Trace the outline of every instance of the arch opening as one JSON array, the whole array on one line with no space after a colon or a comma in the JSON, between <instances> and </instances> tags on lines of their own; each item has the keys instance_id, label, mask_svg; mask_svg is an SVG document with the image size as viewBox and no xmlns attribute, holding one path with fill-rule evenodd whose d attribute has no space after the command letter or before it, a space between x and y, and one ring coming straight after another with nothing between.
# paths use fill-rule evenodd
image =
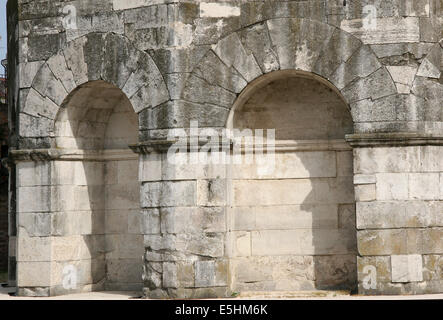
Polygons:
<instances>
[{"instance_id":1,"label":"arch opening","mask_svg":"<svg viewBox=\"0 0 443 320\"><path fill-rule=\"evenodd\" d=\"M305 73L283 71L263 76L246 88L235 105L227 123L228 128L243 129L275 129L275 148L273 170L263 173L256 164L232 165L230 171L230 188L232 203L231 219L233 223L233 288L236 292L253 291L297 291L354 289L357 284L355 202L353 180L353 153L344 136L353 132L353 124L349 109L337 90L324 81Z\"/></svg>"},{"instance_id":2,"label":"arch opening","mask_svg":"<svg viewBox=\"0 0 443 320\"><path fill-rule=\"evenodd\" d=\"M59 111L54 129L56 148L64 151L65 158L53 162L54 169L53 173L57 178L58 202L61 203L58 214L63 217L60 223L60 236L70 240L70 249L78 254L58 262L62 264L73 264L78 272L78 289L136 291L142 291L142 273L143 239L141 235L138 172L138 156L130 150L129 145L138 143L138 117L128 99L120 89L104 81L93 81L79 87L68 96Z\"/></svg>"}]
</instances>

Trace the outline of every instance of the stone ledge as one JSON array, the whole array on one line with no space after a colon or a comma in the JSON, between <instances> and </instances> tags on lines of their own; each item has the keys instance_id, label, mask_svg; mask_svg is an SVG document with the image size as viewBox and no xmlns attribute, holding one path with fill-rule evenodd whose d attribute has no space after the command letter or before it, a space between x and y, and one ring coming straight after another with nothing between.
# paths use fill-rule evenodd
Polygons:
<instances>
[{"instance_id":1,"label":"stone ledge","mask_svg":"<svg viewBox=\"0 0 443 320\"><path fill-rule=\"evenodd\" d=\"M106 161L111 160L115 161L122 160L130 160L132 159L137 160L138 156L129 149L101 150L98 151L92 150L62 149L26 149L22 150L11 150L9 153L9 163L15 163L29 161L52 161L56 160L61 161Z\"/></svg>"},{"instance_id":2,"label":"stone ledge","mask_svg":"<svg viewBox=\"0 0 443 320\"><path fill-rule=\"evenodd\" d=\"M339 139L335 140L293 140L277 141L272 144L268 144L265 142L261 145L256 146L243 143L239 149L242 152L265 151L272 147L276 152L311 151L352 151L352 147L344 140ZM189 152L191 148L189 143L181 143L177 140L148 140L139 144L129 146L135 153L146 154L158 151L166 151L173 145L182 150L186 149ZM191 150L194 151L199 151L204 146L219 147L221 151L232 151L238 145L232 139L224 137L218 143L197 137L194 139L199 139L198 146L198 150Z\"/></svg>"},{"instance_id":3,"label":"stone ledge","mask_svg":"<svg viewBox=\"0 0 443 320\"><path fill-rule=\"evenodd\" d=\"M346 140L352 147L357 148L365 147L382 146L423 146L432 145L443 146L443 136L441 136L413 133L372 133L368 134L352 134L346 136Z\"/></svg>"}]
</instances>

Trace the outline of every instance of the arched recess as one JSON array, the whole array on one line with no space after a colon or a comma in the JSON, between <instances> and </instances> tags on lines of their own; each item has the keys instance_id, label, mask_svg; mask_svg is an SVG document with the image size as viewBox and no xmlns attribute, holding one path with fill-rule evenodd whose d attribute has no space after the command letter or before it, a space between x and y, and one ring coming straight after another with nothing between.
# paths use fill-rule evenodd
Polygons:
<instances>
[{"instance_id":1,"label":"arched recess","mask_svg":"<svg viewBox=\"0 0 443 320\"><path fill-rule=\"evenodd\" d=\"M53 257L53 262L62 267L71 266L77 275L75 288L66 288L59 282L58 273L53 271L54 282L50 286L66 289L87 290L118 290L141 291L142 285L143 240L140 227L140 208L138 174L138 156L131 151L129 146L138 143L138 120L130 101L121 89L107 82L99 80L83 84L74 90L64 101L55 120L54 133L55 147L63 155L52 162L53 187L55 191L51 196L55 207L51 208L57 222L55 232L58 237L53 240L53 248L59 248L64 243L64 254ZM64 293L53 290L52 294Z\"/></svg>"},{"instance_id":2,"label":"arched recess","mask_svg":"<svg viewBox=\"0 0 443 320\"><path fill-rule=\"evenodd\" d=\"M265 74L275 71L292 70L303 71L317 75L333 84L351 107L351 111L360 113L369 112L375 106L374 100L397 93L395 84L386 68L381 64L371 48L352 35L336 27L314 20L295 18L280 18L267 20L242 29L223 38L209 50L195 66L186 83L182 92L182 99L205 106L210 105L231 109L239 94L254 80ZM353 107L364 100L365 110ZM220 119L220 126L224 126L225 119ZM352 115L357 118L357 114Z\"/></svg>"},{"instance_id":3,"label":"arched recess","mask_svg":"<svg viewBox=\"0 0 443 320\"><path fill-rule=\"evenodd\" d=\"M138 114L145 109L157 106L169 100L169 94L162 75L152 58L146 53L135 48L126 37L112 33L90 33L68 43L65 48L45 62L34 77L31 87L23 92L22 105L20 116L19 133L22 146L29 149L40 149L54 147L53 132L55 118L62 104L73 90L87 82L100 80L105 81L121 89L131 103L134 111Z\"/></svg>"},{"instance_id":4,"label":"arched recess","mask_svg":"<svg viewBox=\"0 0 443 320\"><path fill-rule=\"evenodd\" d=\"M253 81L240 95L231 111L227 125L229 129L265 129L275 129L275 152L269 149L266 162L260 163L256 157L253 164L234 164L229 168L228 199L228 214L233 232L229 234L232 288L233 292L267 291L353 290L357 283L357 250L353 172L353 150L345 140L345 135L353 133L353 123L349 107L337 88L329 82L312 74L293 70L272 72Z\"/></svg>"}]
</instances>

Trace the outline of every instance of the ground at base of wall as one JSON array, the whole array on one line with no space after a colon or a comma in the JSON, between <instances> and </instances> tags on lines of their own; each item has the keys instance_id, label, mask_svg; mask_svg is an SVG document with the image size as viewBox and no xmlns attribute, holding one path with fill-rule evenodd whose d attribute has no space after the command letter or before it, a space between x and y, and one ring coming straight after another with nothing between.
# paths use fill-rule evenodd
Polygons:
<instances>
[{"instance_id":1,"label":"ground at base of wall","mask_svg":"<svg viewBox=\"0 0 443 320\"><path fill-rule=\"evenodd\" d=\"M347 292L327 291L317 291L313 292L282 292L266 293L254 292L241 294L237 297L229 300L443 300L443 294L439 294L399 296L367 296L351 295ZM74 294L70 295L54 297L37 298L9 296L9 293L13 293L16 289L12 288L5 288L0 286L0 300L85 300L141 300L138 293L134 292L98 292ZM209 299L213 301L218 299Z\"/></svg>"}]
</instances>

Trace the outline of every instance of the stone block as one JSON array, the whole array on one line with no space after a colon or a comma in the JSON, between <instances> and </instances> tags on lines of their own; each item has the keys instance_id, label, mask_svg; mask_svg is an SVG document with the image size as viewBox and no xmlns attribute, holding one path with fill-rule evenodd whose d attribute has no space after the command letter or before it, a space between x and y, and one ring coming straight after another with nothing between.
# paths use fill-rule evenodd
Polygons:
<instances>
[{"instance_id":1,"label":"stone block","mask_svg":"<svg viewBox=\"0 0 443 320\"><path fill-rule=\"evenodd\" d=\"M424 146L420 148L420 159L421 161L420 172L439 172L443 171L443 164L441 160L443 157L443 148L438 146Z\"/></svg>"},{"instance_id":2,"label":"stone block","mask_svg":"<svg viewBox=\"0 0 443 320\"><path fill-rule=\"evenodd\" d=\"M63 86L68 93L72 92L76 87L74 77L72 71L68 69L65 59L63 54L58 54L51 57L47 62L48 66L54 75L63 85Z\"/></svg>"},{"instance_id":3,"label":"stone block","mask_svg":"<svg viewBox=\"0 0 443 320\"><path fill-rule=\"evenodd\" d=\"M107 198L106 204L106 208L111 209L138 209L139 205L140 195L139 184L133 182L128 184L124 184L110 185L106 186L106 194Z\"/></svg>"},{"instance_id":4,"label":"stone block","mask_svg":"<svg viewBox=\"0 0 443 320\"><path fill-rule=\"evenodd\" d=\"M210 260L206 261L195 261L195 287L210 287L227 286L227 262L223 260Z\"/></svg>"},{"instance_id":5,"label":"stone block","mask_svg":"<svg viewBox=\"0 0 443 320\"><path fill-rule=\"evenodd\" d=\"M366 230L357 232L357 238L359 254L363 256L380 255L402 255L410 253L417 253L418 247L421 247L421 240L417 239L415 243L415 238L419 235L417 230L413 229L408 232L406 229L389 229L387 230Z\"/></svg>"},{"instance_id":6,"label":"stone block","mask_svg":"<svg viewBox=\"0 0 443 320\"><path fill-rule=\"evenodd\" d=\"M331 151L320 151L318 152L305 152L283 153L275 153L274 170L266 174L261 174L260 165L256 164L249 164L233 165L232 176L235 179L291 179L331 177L337 177L337 167L341 167L338 170L346 171L347 168L346 163L337 164L338 153ZM343 162L347 161L343 159Z\"/></svg>"},{"instance_id":7,"label":"stone block","mask_svg":"<svg viewBox=\"0 0 443 320\"><path fill-rule=\"evenodd\" d=\"M269 31L270 37L276 49L279 58L280 64L281 69L295 69L296 53L296 48L299 40L298 36L300 33L300 20L296 19L273 19L267 21L267 27Z\"/></svg>"},{"instance_id":8,"label":"stone block","mask_svg":"<svg viewBox=\"0 0 443 320\"><path fill-rule=\"evenodd\" d=\"M116 259L107 259L106 267L108 279L111 283L114 282L121 284L128 283L141 284L142 280L142 274L143 270L142 265L142 259L122 259L124 260Z\"/></svg>"},{"instance_id":9,"label":"stone block","mask_svg":"<svg viewBox=\"0 0 443 320\"><path fill-rule=\"evenodd\" d=\"M412 147L394 147L388 148L384 147L380 148L360 148L354 151L355 170L355 174L393 173L412 172L420 172L420 147Z\"/></svg>"},{"instance_id":10,"label":"stone block","mask_svg":"<svg viewBox=\"0 0 443 320\"><path fill-rule=\"evenodd\" d=\"M51 238L47 237L30 237L26 235L23 229L19 229L19 235L17 239L17 257L16 255L17 262L48 262L52 261L51 246Z\"/></svg>"},{"instance_id":11,"label":"stone block","mask_svg":"<svg viewBox=\"0 0 443 320\"><path fill-rule=\"evenodd\" d=\"M330 41L328 46L323 49L314 67L313 71L325 77L325 78L329 78L340 65L348 60L361 45L361 42L356 38L347 33L344 32L339 29L336 29L333 34Z\"/></svg>"},{"instance_id":12,"label":"stone block","mask_svg":"<svg viewBox=\"0 0 443 320\"><path fill-rule=\"evenodd\" d=\"M338 206L338 228L341 229L345 229L355 233L356 229L356 206L353 204L342 204Z\"/></svg>"},{"instance_id":13,"label":"stone block","mask_svg":"<svg viewBox=\"0 0 443 320\"><path fill-rule=\"evenodd\" d=\"M17 190L17 212L21 213L30 212L47 212L51 211L51 196L50 187L44 186L36 186L34 187L19 187Z\"/></svg>"},{"instance_id":14,"label":"stone block","mask_svg":"<svg viewBox=\"0 0 443 320\"><path fill-rule=\"evenodd\" d=\"M51 287L51 262L19 262L17 265L17 287ZM37 269L40 272L36 272Z\"/></svg>"},{"instance_id":15,"label":"stone block","mask_svg":"<svg viewBox=\"0 0 443 320\"><path fill-rule=\"evenodd\" d=\"M241 75L233 66L225 65L221 59L212 51L208 51L208 52L205 56L196 67L193 72L199 77L206 80L209 84L221 87L231 92L240 93L244 89L247 84L247 82Z\"/></svg>"},{"instance_id":16,"label":"stone block","mask_svg":"<svg viewBox=\"0 0 443 320\"><path fill-rule=\"evenodd\" d=\"M358 256L357 259L358 279L360 283L366 282L366 285L370 287L376 287L371 289L374 290L380 288L382 283L387 283L392 281L391 268L391 261L390 256L364 256L362 257ZM365 290L371 290L370 288Z\"/></svg>"},{"instance_id":17,"label":"stone block","mask_svg":"<svg viewBox=\"0 0 443 320\"><path fill-rule=\"evenodd\" d=\"M21 213L19 218L18 225L19 228L24 228L29 236L34 237L41 237L50 236L52 232L51 213L41 212L37 213Z\"/></svg>"},{"instance_id":18,"label":"stone block","mask_svg":"<svg viewBox=\"0 0 443 320\"><path fill-rule=\"evenodd\" d=\"M60 80L55 77L48 64L44 64L39 71L34 79L32 87L43 96L48 98L53 101L56 105L60 106L68 94L68 93ZM54 119L56 115L54 113L51 118Z\"/></svg>"},{"instance_id":19,"label":"stone block","mask_svg":"<svg viewBox=\"0 0 443 320\"><path fill-rule=\"evenodd\" d=\"M141 224L141 233L144 234L159 234L160 232L160 214L159 209L147 209L149 210L144 210L142 211Z\"/></svg>"},{"instance_id":20,"label":"stone block","mask_svg":"<svg viewBox=\"0 0 443 320\"><path fill-rule=\"evenodd\" d=\"M366 184L364 185L356 185L355 188L355 198L357 202L361 202L374 201L376 200L376 184Z\"/></svg>"},{"instance_id":21,"label":"stone block","mask_svg":"<svg viewBox=\"0 0 443 320\"><path fill-rule=\"evenodd\" d=\"M239 32L239 36L245 49L247 54L252 54L260 67L262 72L265 73L278 70L280 66L277 55L273 48L267 27L267 23L259 23L244 29Z\"/></svg>"},{"instance_id":22,"label":"stone block","mask_svg":"<svg viewBox=\"0 0 443 320\"><path fill-rule=\"evenodd\" d=\"M370 75L365 78L358 79L354 82L350 83L347 87L343 89L342 93L345 98L350 103L352 103L361 100L370 98L374 100L392 95L396 93L397 89L391 77L386 68L382 67Z\"/></svg>"},{"instance_id":23,"label":"stone block","mask_svg":"<svg viewBox=\"0 0 443 320\"><path fill-rule=\"evenodd\" d=\"M375 55L374 55L369 46L363 45L356 51L348 61L342 63L337 69L334 74L330 75L330 81L335 84L337 88L341 90L349 84L349 83L357 78L363 78L368 76L377 70L382 66Z\"/></svg>"},{"instance_id":24,"label":"stone block","mask_svg":"<svg viewBox=\"0 0 443 320\"><path fill-rule=\"evenodd\" d=\"M96 258L100 256L104 251L104 240L102 235L88 236L83 236L73 235L75 236L55 237L51 237L51 258L55 261L61 261L84 260Z\"/></svg>"},{"instance_id":25,"label":"stone block","mask_svg":"<svg viewBox=\"0 0 443 320\"><path fill-rule=\"evenodd\" d=\"M251 54L248 55L241 42L239 37L237 33L233 33L219 41L217 45L214 50L218 57L229 67L233 67L240 72L240 73L247 82L250 82L263 74L255 59L253 55Z\"/></svg>"},{"instance_id":26,"label":"stone block","mask_svg":"<svg viewBox=\"0 0 443 320\"><path fill-rule=\"evenodd\" d=\"M17 176L17 186L21 187L44 186L48 186L51 184L50 179L50 165L46 162L21 162L16 164Z\"/></svg>"},{"instance_id":27,"label":"stone block","mask_svg":"<svg viewBox=\"0 0 443 320\"><path fill-rule=\"evenodd\" d=\"M22 63L18 66L20 77L20 88L27 88L31 87L34 78L37 73L41 67L44 63L43 61L34 61L32 62Z\"/></svg>"},{"instance_id":28,"label":"stone block","mask_svg":"<svg viewBox=\"0 0 443 320\"><path fill-rule=\"evenodd\" d=\"M252 255L285 255L289 254L304 255L315 255L347 254L355 251L355 234L345 233L336 229L299 229L297 230L279 230L255 231L251 233L252 239Z\"/></svg>"},{"instance_id":29,"label":"stone block","mask_svg":"<svg viewBox=\"0 0 443 320\"><path fill-rule=\"evenodd\" d=\"M419 200L438 200L440 197L439 193L439 189L440 175L437 173L409 173L409 198Z\"/></svg>"},{"instance_id":30,"label":"stone block","mask_svg":"<svg viewBox=\"0 0 443 320\"><path fill-rule=\"evenodd\" d=\"M256 230L284 230L312 228L320 229L325 228L336 228L338 224L338 220L337 205L332 204L328 205L315 204L307 205L280 206L262 207L238 208L236 217L240 219L247 219L247 217L239 217L240 213L243 216L250 216L250 219L254 219L254 225Z\"/></svg>"},{"instance_id":31,"label":"stone block","mask_svg":"<svg viewBox=\"0 0 443 320\"><path fill-rule=\"evenodd\" d=\"M228 3L216 3L200 2L200 17L205 18L222 18L234 16L240 16L240 7L234 4Z\"/></svg>"},{"instance_id":32,"label":"stone block","mask_svg":"<svg viewBox=\"0 0 443 320\"><path fill-rule=\"evenodd\" d=\"M220 179L215 179L211 180L197 180L197 204L200 206L206 206L204 207L213 206L217 207L222 206L226 203L226 180Z\"/></svg>"},{"instance_id":33,"label":"stone block","mask_svg":"<svg viewBox=\"0 0 443 320\"><path fill-rule=\"evenodd\" d=\"M322 289L327 290L333 288L347 290L352 290L356 287L357 279L357 257L354 255L334 255L330 256L314 256L314 266L316 279L315 280L316 289Z\"/></svg>"},{"instance_id":34,"label":"stone block","mask_svg":"<svg viewBox=\"0 0 443 320\"><path fill-rule=\"evenodd\" d=\"M198 103L205 103L212 104L226 108L230 108L236 99L236 95L232 92L222 87L210 84L208 82L193 74L191 74L188 79L186 86L183 93L183 98L188 101Z\"/></svg>"},{"instance_id":35,"label":"stone block","mask_svg":"<svg viewBox=\"0 0 443 320\"><path fill-rule=\"evenodd\" d=\"M376 191L377 200L383 201L384 200L408 200L409 196L408 192L409 180L408 174L398 173L381 173L376 175L377 179Z\"/></svg>"},{"instance_id":36,"label":"stone block","mask_svg":"<svg viewBox=\"0 0 443 320\"><path fill-rule=\"evenodd\" d=\"M354 160L352 151L339 151L341 152L336 152L337 162L337 176L340 177L353 176L353 160Z\"/></svg>"},{"instance_id":37,"label":"stone block","mask_svg":"<svg viewBox=\"0 0 443 320\"><path fill-rule=\"evenodd\" d=\"M443 244L441 240L443 236L443 228L439 227L434 228L420 229L420 234L417 235L417 239L421 241L421 245L422 253L427 254L439 254L443 253Z\"/></svg>"},{"instance_id":38,"label":"stone block","mask_svg":"<svg viewBox=\"0 0 443 320\"><path fill-rule=\"evenodd\" d=\"M423 281L423 264L421 255L391 255L392 278L392 282L395 283L420 282Z\"/></svg>"},{"instance_id":39,"label":"stone block","mask_svg":"<svg viewBox=\"0 0 443 320\"><path fill-rule=\"evenodd\" d=\"M405 85L411 88L416 74L417 73L417 69L416 67L404 66L387 66L387 68L392 77L394 81L394 82Z\"/></svg>"},{"instance_id":40,"label":"stone block","mask_svg":"<svg viewBox=\"0 0 443 320\"><path fill-rule=\"evenodd\" d=\"M423 280L427 281L431 281L440 280L443 270L443 256L441 255L423 255Z\"/></svg>"},{"instance_id":41,"label":"stone block","mask_svg":"<svg viewBox=\"0 0 443 320\"><path fill-rule=\"evenodd\" d=\"M364 44L382 44L387 43L410 42L410 43L419 42L420 33L419 30L419 17L386 17L384 18L378 18L375 30L370 30L370 28L365 28L362 19L348 20L343 20L340 27L345 31L359 38Z\"/></svg>"},{"instance_id":42,"label":"stone block","mask_svg":"<svg viewBox=\"0 0 443 320\"><path fill-rule=\"evenodd\" d=\"M139 163L139 181L141 182L154 181L158 181L162 179L162 159L161 154L155 153L149 153L149 154L141 156L141 159Z\"/></svg>"},{"instance_id":43,"label":"stone block","mask_svg":"<svg viewBox=\"0 0 443 320\"><path fill-rule=\"evenodd\" d=\"M143 208L167 206L195 206L197 199L197 185L196 181L181 181L179 182L161 182L143 183L141 190L141 204Z\"/></svg>"},{"instance_id":44,"label":"stone block","mask_svg":"<svg viewBox=\"0 0 443 320\"><path fill-rule=\"evenodd\" d=\"M162 233L168 233L175 234L184 233L188 234L192 233L211 232L223 232L226 230L225 213L224 207L203 207L197 208L178 207L174 208L164 208L160 209L161 215L161 227Z\"/></svg>"},{"instance_id":45,"label":"stone block","mask_svg":"<svg viewBox=\"0 0 443 320\"><path fill-rule=\"evenodd\" d=\"M42 115L47 117L51 119L54 119L59 109L59 107L54 101L38 92L34 88L30 88L27 94L24 107L22 111L28 114L33 116L38 117ZM48 134L49 132L45 133Z\"/></svg>"},{"instance_id":46,"label":"stone block","mask_svg":"<svg viewBox=\"0 0 443 320\"><path fill-rule=\"evenodd\" d=\"M297 180L251 180L247 181L239 180L233 182L234 194L234 204L241 206L268 205L277 205L298 204L305 203L305 200L312 195L313 187L311 181L304 179L299 179Z\"/></svg>"},{"instance_id":47,"label":"stone block","mask_svg":"<svg viewBox=\"0 0 443 320\"><path fill-rule=\"evenodd\" d=\"M356 174L358 175L354 175L354 184L357 185L365 185L376 184L377 182L377 180L375 175L370 175Z\"/></svg>"},{"instance_id":48,"label":"stone block","mask_svg":"<svg viewBox=\"0 0 443 320\"><path fill-rule=\"evenodd\" d=\"M108 234L105 236L106 246L106 259L127 259L142 258L144 253L143 240L143 236L135 234Z\"/></svg>"},{"instance_id":49,"label":"stone block","mask_svg":"<svg viewBox=\"0 0 443 320\"><path fill-rule=\"evenodd\" d=\"M233 255L237 257L250 256L251 254L251 233L249 232L235 232L231 235L234 237L234 242Z\"/></svg>"}]
</instances>

